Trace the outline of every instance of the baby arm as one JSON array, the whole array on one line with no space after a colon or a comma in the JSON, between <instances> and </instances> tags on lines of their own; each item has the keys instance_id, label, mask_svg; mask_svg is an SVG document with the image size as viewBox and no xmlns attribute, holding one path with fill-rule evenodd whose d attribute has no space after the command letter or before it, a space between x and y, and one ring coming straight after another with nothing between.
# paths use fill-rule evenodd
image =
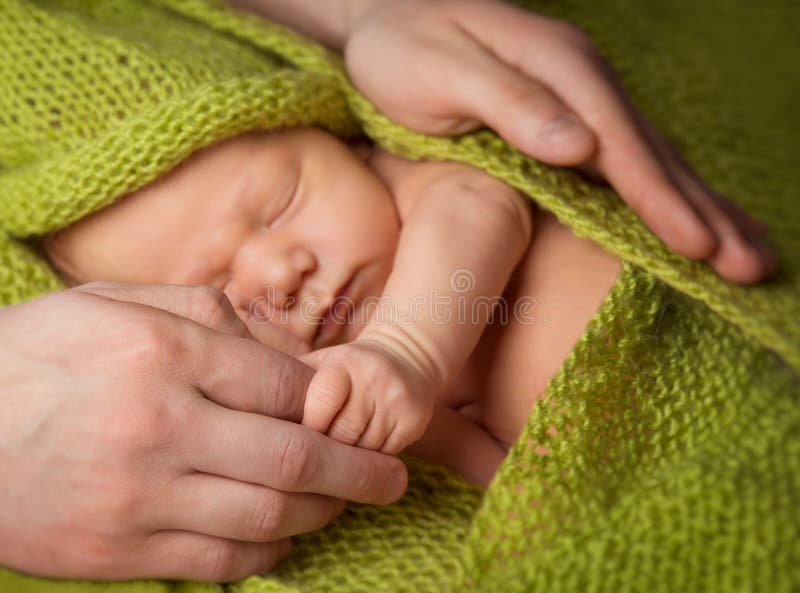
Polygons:
<instances>
[{"instance_id":1,"label":"baby arm","mask_svg":"<svg viewBox=\"0 0 800 593\"><path fill-rule=\"evenodd\" d=\"M420 437L431 417L435 399L454 378L477 343L488 322L494 298L500 296L529 243L533 229L528 202L509 186L472 167L455 163L415 163L378 151L372 158L371 165L389 187L402 221L402 231L392 272L381 299L394 314L391 320L376 314L354 342L314 352L306 360L319 369L308 390L303 422L342 441L395 454Z\"/></svg>"}]
</instances>

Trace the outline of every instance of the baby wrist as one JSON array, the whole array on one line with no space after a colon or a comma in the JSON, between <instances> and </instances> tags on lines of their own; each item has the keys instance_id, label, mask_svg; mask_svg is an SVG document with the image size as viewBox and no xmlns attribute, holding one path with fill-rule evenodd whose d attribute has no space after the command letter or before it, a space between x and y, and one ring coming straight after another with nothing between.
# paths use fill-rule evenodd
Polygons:
<instances>
[{"instance_id":1,"label":"baby wrist","mask_svg":"<svg viewBox=\"0 0 800 593\"><path fill-rule=\"evenodd\" d=\"M440 363L421 342L404 330L388 331L384 329L376 330L367 328L359 336L356 342L379 348L398 360L414 372L417 377L426 389L434 393L439 393L447 383L449 375Z\"/></svg>"}]
</instances>

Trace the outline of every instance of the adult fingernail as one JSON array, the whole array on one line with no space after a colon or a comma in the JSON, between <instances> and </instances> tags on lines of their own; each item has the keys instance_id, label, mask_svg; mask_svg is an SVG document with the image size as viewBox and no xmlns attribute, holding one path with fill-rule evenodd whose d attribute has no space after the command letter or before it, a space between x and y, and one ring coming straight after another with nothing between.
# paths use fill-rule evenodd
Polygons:
<instances>
[{"instance_id":1,"label":"adult fingernail","mask_svg":"<svg viewBox=\"0 0 800 593\"><path fill-rule=\"evenodd\" d=\"M765 271L764 278L768 278L772 276L777 272L778 263L775 253L769 244L763 239L759 237L755 242L755 248L762 263Z\"/></svg>"},{"instance_id":2,"label":"adult fingernail","mask_svg":"<svg viewBox=\"0 0 800 593\"><path fill-rule=\"evenodd\" d=\"M290 555L293 548L293 543L291 538L287 538L279 542L278 548L276 552L276 557L273 564L272 569L278 564L284 560Z\"/></svg>"},{"instance_id":3,"label":"adult fingernail","mask_svg":"<svg viewBox=\"0 0 800 593\"><path fill-rule=\"evenodd\" d=\"M291 538L287 538L274 543L276 544L269 555L266 560L266 568L262 568L257 574L264 577L269 577L277 564L284 560L291 553L293 545Z\"/></svg>"},{"instance_id":4,"label":"adult fingernail","mask_svg":"<svg viewBox=\"0 0 800 593\"><path fill-rule=\"evenodd\" d=\"M677 209L671 214L672 231L672 241L664 240L673 249L688 257L695 259L705 259L714 255L720 247L720 240L709 228L702 218L690 207L686 205Z\"/></svg>"},{"instance_id":5,"label":"adult fingernail","mask_svg":"<svg viewBox=\"0 0 800 593\"><path fill-rule=\"evenodd\" d=\"M392 473L388 481L388 491L387 493L392 501L399 499L404 494L407 487L407 471L404 465L402 465Z\"/></svg>"},{"instance_id":6,"label":"adult fingernail","mask_svg":"<svg viewBox=\"0 0 800 593\"><path fill-rule=\"evenodd\" d=\"M571 142L581 138L587 135L589 131L578 118L571 114L563 114L548 122L543 128L542 133L550 142L561 143Z\"/></svg>"}]
</instances>

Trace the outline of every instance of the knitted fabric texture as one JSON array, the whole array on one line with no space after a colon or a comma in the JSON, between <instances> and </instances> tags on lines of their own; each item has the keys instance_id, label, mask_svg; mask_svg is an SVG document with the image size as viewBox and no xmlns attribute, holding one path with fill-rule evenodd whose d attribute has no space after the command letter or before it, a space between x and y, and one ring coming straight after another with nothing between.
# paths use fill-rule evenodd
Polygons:
<instances>
[{"instance_id":1,"label":"knitted fabric texture","mask_svg":"<svg viewBox=\"0 0 800 593\"><path fill-rule=\"evenodd\" d=\"M362 131L390 150L414 158L456 159L476 165L520 189L580 236L590 238L624 260L621 276L546 392L488 490L482 493L441 469L411 459L409 493L389 508L354 504L326 529L296 539L293 554L268 577L252 577L231 585L145 581L126 583L56 582L0 569L0 592L181 592L292 593L318 591L378 592L743 591L790 592L800 589L800 272L800 217L798 210L800 126L794 118L800 78L790 58L800 17L790 1L761 8L721 0L629 3L624 0L594 3L543 0L529 3L534 10L580 23L619 69L635 101L715 188L734 198L767 223L781 261L781 276L769 284L748 288L726 284L705 266L671 254L613 192L521 155L486 130L449 140L418 135L388 121L351 87L336 56L282 28L201 0L83 2L2 0L0 16L0 304L12 304L63 287L35 247L36 238L79 219L161 175L198 148L248 129L315 124L344 137Z\"/></svg>"}]
</instances>

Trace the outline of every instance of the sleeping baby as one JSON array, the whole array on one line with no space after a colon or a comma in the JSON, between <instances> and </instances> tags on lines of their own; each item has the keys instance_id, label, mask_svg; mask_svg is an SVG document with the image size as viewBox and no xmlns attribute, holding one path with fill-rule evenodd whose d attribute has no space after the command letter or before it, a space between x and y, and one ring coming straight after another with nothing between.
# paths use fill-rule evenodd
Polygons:
<instances>
[{"instance_id":1,"label":"sleeping baby","mask_svg":"<svg viewBox=\"0 0 800 593\"><path fill-rule=\"evenodd\" d=\"M322 130L301 128L241 135L196 152L163 177L94 214L44 239L44 248L55 268L71 283L104 280L154 284L215 285L223 290L248 327L258 322L278 325L302 343L302 360L317 369L306 394L303 423L342 442L394 454L404 450L444 464L473 482L488 483L531 411L620 274L620 261L588 240L580 239L509 186L474 168L451 162L411 162L373 147L350 146Z\"/></svg>"}]
</instances>

